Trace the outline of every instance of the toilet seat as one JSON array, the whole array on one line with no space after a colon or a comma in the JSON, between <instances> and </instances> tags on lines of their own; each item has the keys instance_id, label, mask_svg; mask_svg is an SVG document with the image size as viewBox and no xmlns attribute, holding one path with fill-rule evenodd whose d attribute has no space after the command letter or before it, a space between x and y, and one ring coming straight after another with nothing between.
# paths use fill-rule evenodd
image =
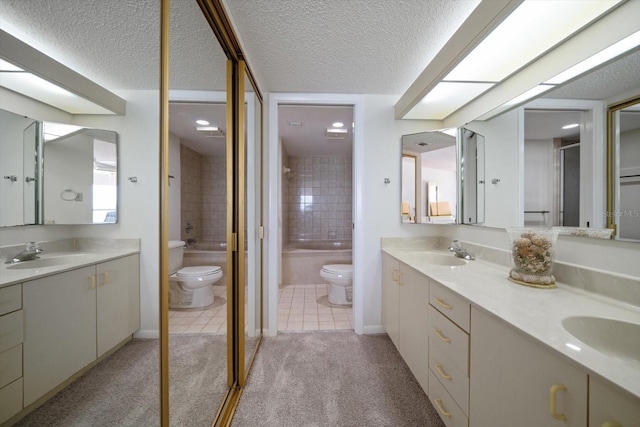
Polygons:
<instances>
[{"instance_id":1,"label":"toilet seat","mask_svg":"<svg viewBox=\"0 0 640 427\"><path fill-rule=\"evenodd\" d=\"M321 272L326 274L333 275L346 279L351 279L353 275L353 266L350 264L330 264L323 266Z\"/></svg>"},{"instance_id":2,"label":"toilet seat","mask_svg":"<svg viewBox=\"0 0 640 427\"><path fill-rule=\"evenodd\" d=\"M177 277L182 277L186 278L193 277L202 277L216 275L221 271L221 267L217 266L192 266L190 267L184 267L177 271L176 274Z\"/></svg>"}]
</instances>

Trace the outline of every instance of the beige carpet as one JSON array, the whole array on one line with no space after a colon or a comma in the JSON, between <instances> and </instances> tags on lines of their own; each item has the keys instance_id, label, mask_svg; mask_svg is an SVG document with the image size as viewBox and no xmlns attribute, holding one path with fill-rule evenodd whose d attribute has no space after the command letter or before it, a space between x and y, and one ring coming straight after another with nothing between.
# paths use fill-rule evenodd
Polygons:
<instances>
[{"instance_id":1,"label":"beige carpet","mask_svg":"<svg viewBox=\"0 0 640 427\"><path fill-rule=\"evenodd\" d=\"M387 335L356 335L351 331L345 332L283 333L275 337L264 338L256 358L232 423L233 427L253 427L257 426L278 427L375 427L430 426L444 427L443 423Z\"/></svg>"},{"instance_id":2,"label":"beige carpet","mask_svg":"<svg viewBox=\"0 0 640 427\"><path fill-rule=\"evenodd\" d=\"M19 422L16 426L48 426L73 427L106 426L155 427L159 425L158 340L132 340L108 358L102 361L88 372ZM196 426L210 427L220 404L226 392L226 355L226 336L212 335L173 336L169 338L170 354L170 421L172 426Z\"/></svg>"}]
</instances>

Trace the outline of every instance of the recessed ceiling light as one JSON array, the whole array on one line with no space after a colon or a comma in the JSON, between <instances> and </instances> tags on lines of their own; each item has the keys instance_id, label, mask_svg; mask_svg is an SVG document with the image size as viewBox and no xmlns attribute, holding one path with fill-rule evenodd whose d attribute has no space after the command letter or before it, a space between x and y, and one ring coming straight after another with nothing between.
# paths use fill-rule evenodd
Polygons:
<instances>
[{"instance_id":1,"label":"recessed ceiling light","mask_svg":"<svg viewBox=\"0 0 640 427\"><path fill-rule=\"evenodd\" d=\"M210 124L208 121L200 119L201 120L196 120L196 124L203 126L206 126Z\"/></svg>"},{"instance_id":2,"label":"recessed ceiling light","mask_svg":"<svg viewBox=\"0 0 640 427\"><path fill-rule=\"evenodd\" d=\"M341 128L345 125L341 122L334 122L332 125L332 127L337 128Z\"/></svg>"},{"instance_id":3,"label":"recessed ceiling light","mask_svg":"<svg viewBox=\"0 0 640 427\"><path fill-rule=\"evenodd\" d=\"M290 121L288 124L291 126L302 126L302 122L294 121Z\"/></svg>"},{"instance_id":4,"label":"recessed ceiling light","mask_svg":"<svg viewBox=\"0 0 640 427\"><path fill-rule=\"evenodd\" d=\"M575 124L569 124L562 127L562 129L570 129L574 128L579 127L579 124L577 123L573 123Z\"/></svg>"}]
</instances>

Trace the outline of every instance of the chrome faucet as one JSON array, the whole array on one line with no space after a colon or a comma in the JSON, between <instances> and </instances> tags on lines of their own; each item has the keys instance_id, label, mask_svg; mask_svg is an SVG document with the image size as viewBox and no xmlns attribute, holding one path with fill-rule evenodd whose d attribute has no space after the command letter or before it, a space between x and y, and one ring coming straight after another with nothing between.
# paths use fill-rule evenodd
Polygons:
<instances>
[{"instance_id":1,"label":"chrome faucet","mask_svg":"<svg viewBox=\"0 0 640 427\"><path fill-rule=\"evenodd\" d=\"M37 246L39 245L35 242L30 242L26 244L26 248L6 262L7 264L12 263L10 264L26 261L34 260L38 258L38 254L42 253L44 251Z\"/></svg>"},{"instance_id":2,"label":"chrome faucet","mask_svg":"<svg viewBox=\"0 0 640 427\"><path fill-rule=\"evenodd\" d=\"M449 248L449 251L453 252L456 257L462 258L468 260L474 260L474 258L466 249L461 246L459 240L454 240L453 239L452 244Z\"/></svg>"}]
</instances>

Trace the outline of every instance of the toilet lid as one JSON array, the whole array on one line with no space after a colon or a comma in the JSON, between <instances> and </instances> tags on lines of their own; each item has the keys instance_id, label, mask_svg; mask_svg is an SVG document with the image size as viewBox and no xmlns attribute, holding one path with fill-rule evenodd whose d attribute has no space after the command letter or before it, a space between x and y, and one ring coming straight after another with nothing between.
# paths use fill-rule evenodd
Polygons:
<instances>
[{"instance_id":1,"label":"toilet lid","mask_svg":"<svg viewBox=\"0 0 640 427\"><path fill-rule=\"evenodd\" d=\"M348 276L352 275L353 271L353 266L350 264L331 264L323 266L322 270L328 273L337 274Z\"/></svg>"},{"instance_id":2,"label":"toilet lid","mask_svg":"<svg viewBox=\"0 0 640 427\"><path fill-rule=\"evenodd\" d=\"M184 267L180 269L177 273L177 277L195 277L211 275L215 274L221 271L221 267L217 266L192 266L190 267Z\"/></svg>"}]
</instances>

